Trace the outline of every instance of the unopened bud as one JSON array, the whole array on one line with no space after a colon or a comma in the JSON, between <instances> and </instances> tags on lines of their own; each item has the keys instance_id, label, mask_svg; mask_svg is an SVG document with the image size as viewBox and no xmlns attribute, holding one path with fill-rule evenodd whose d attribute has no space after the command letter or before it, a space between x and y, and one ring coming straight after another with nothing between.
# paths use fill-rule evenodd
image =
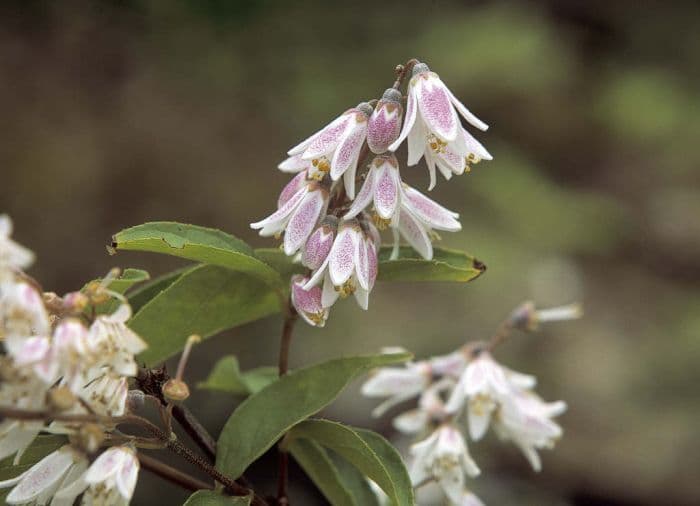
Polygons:
<instances>
[{"instance_id":1,"label":"unopened bud","mask_svg":"<svg viewBox=\"0 0 700 506\"><path fill-rule=\"evenodd\" d=\"M166 400L173 402L181 402L187 399L190 394L189 388L185 382L171 377L162 387L162 392Z\"/></svg>"},{"instance_id":2,"label":"unopened bud","mask_svg":"<svg viewBox=\"0 0 700 506\"><path fill-rule=\"evenodd\" d=\"M388 148L399 136L403 114L403 109L401 103L402 96L398 90L390 88L385 91L383 96L372 113L368 123L367 142L370 149L373 153L378 154L386 152Z\"/></svg>"},{"instance_id":3,"label":"unopened bud","mask_svg":"<svg viewBox=\"0 0 700 506\"><path fill-rule=\"evenodd\" d=\"M574 304L539 310L536 309L534 303L528 301L516 308L511 314L509 321L514 328L526 331L533 331L537 329L540 323L556 321L562 321L580 318L582 315L582 307L578 304Z\"/></svg>"},{"instance_id":4,"label":"unopened bud","mask_svg":"<svg viewBox=\"0 0 700 506\"><path fill-rule=\"evenodd\" d=\"M77 399L70 389L66 386L60 386L50 390L47 395L47 400L52 409L60 412L68 410L75 405Z\"/></svg>"}]
</instances>

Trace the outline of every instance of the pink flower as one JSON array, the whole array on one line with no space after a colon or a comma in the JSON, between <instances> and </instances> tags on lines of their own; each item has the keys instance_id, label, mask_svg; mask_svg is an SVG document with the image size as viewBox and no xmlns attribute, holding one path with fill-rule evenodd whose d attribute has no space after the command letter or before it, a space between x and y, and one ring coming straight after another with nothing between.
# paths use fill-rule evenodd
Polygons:
<instances>
[{"instance_id":1,"label":"pink flower","mask_svg":"<svg viewBox=\"0 0 700 506\"><path fill-rule=\"evenodd\" d=\"M400 233L419 254L427 259L431 259L433 254L432 242L430 236L431 230L456 231L461 230L461 225L457 219L459 215L450 211L401 181L396 157L392 154L375 156L362 188L343 219L350 219L356 216L372 203L374 209L372 217L378 228L384 229L390 226Z\"/></svg>"},{"instance_id":2,"label":"pink flower","mask_svg":"<svg viewBox=\"0 0 700 506\"><path fill-rule=\"evenodd\" d=\"M329 310L323 307L322 302L322 291L320 286L314 286L307 289L303 286L310 281L308 277L297 275L292 278L291 291L291 300L293 305L296 310L308 324L318 327L323 327L328 317Z\"/></svg>"},{"instance_id":3,"label":"pink flower","mask_svg":"<svg viewBox=\"0 0 700 506\"><path fill-rule=\"evenodd\" d=\"M470 124L482 130L487 130L487 126L467 109L451 92L436 74L430 70L426 64L418 63L413 68L413 76L408 86L408 95L406 117L400 136L389 146L389 150L396 151L402 142L408 137L408 166L415 165L425 155L431 178L430 190L434 187L436 166L447 179L453 174L461 174L470 162L475 163L482 159L491 159L490 154L469 134L461 126L457 113L461 114Z\"/></svg>"},{"instance_id":4,"label":"pink flower","mask_svg":"<svg viewBox=\"0 0 700 506\"><path fill-rule=\"evenodd\" d=\"M287 255L293 255L302 247L318 222L319 218L326 210L328 203L330 181L301 180L300 175L294 178L290 184L283 190L279 200L281 204L275 212L263 220L249 225L254 229L260 229L260 236L273 236L284 232L284 250ZM290 196L290 186L297 191Z\"/></svg>"},{"instance_id":5,"label":"pink flower","mask_svg":"<svg viewBox=\"0 0 700 506\"><path fill-rule=\"evenodd\" d=\"M403 115L403 109L401 103L402 97L400 91L389 87L384 93L383 97L378 103L369 120L368 127L367 141L369 149L376 154L380 154L386 152L391 144L398 138L401 128L401 123Z\"/></svg>"},{"instance_id":6,"label":"pink flower","mask_svg":"<svg viewBox=\"0 0 700 506\"><path fill-rule=\"evenodd\" d=\"M320 268L330 252L338 227L338 217L328 215L324 218L320 226L311 234L303 248L301 260L303 265L312 270Z\"/></svg>"},{"instance_id":7,"label":"pink flower","mask_svg":"<svg viewBox=\"0 0 700 506\"><path fill-rule=\"evenodd\" d=\"M367 309L369 295L374 285L378 271L378 253L374 235L368 228L364 228L356 218L342 223L329 254L323 263L315 272L305 286L306 290L317 285L323 280L322 301L322 306L327 308L333 305L338 298L354 294L358 303L363 309Z\"/></svg>"},{"instance_id":8,"label":"pink flower","mask_svg":"<svg viewBox=\"0 0 700 506\"><path fill-rule=\"evenodd\" d=\"M367 136L368 119L372 113L371 105L363 102L345 112L322 129L293 148L288 153L290 157L279 165L280 169L287 172L297 172L306 170L312 179L322 179L325 174L330 174L332 180L337 181L343 175L346 190L350 198L354 198L355 188L355 175L362 146Z\"/></svg>"}]
</instances>

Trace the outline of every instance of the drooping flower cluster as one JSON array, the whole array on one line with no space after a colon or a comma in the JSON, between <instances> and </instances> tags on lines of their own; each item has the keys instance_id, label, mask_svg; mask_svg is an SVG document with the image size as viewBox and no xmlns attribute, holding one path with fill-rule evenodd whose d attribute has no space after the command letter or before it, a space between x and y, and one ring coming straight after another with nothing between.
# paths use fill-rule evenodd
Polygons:
<instances>
[{"instance_id":1,"label":"drooping flower cluster","mask_svg":"<svg viewBox=\"0 0 700 506\"><path fill-rule=\"evenodd\" d=\"M71 443L52 453L15 478L0 483L0 488L13 487L6 499L7 504L47 504L51 497L53 505L71 505L77 496L84 492L83 504L128 504L135 486L139 467L133 448L117 446L105 451L91 466L87 456L97 451L110 427L75 421L60 421L60 415L117 417L125 414L129 379L138 373L134 356L145 349L146 343L125 325L131 314L131 308L123 297L108 288L114 274L99 282L93 282L82 292L73 292L61 298L51 293L42 293L37 284L22 271L33 261L33 254L10 239L11 221L3 214L0 218L0 331L5 353L0 359L0 408L47 414L50 423L40 419L30 420L8 416L0 422L0 459L14 456L15 464L41 432L68 435ZM117 301L115 310L87 318L85 310L89 307L98 311L97 303Z\"/></svg>"},{"instance_id":2,"label":"drooping flower cluster","mask_svg":"<svg viewBox=\"0 0 700 506\"><path fill-rule=\"evenodd\" d=\"M402 181L398 159L393 153L408 139L408 165L412 167L425 157L430 177L429 190L435 186L436 167L446 179L469 170L470 165L491 157L484 147L463 128L459 120L459 114L472 125L483 130L488 128L461 104L428 65L413 60L400 69L399 77L393 87L386 90L381 99L361 103L345 112L288 152L289 157L278 166L281 171L296 174L279 195L276 211L266 218L250 225L263 236L283 236L283 251L290 256L298 254L308 273L292 280L292 301L297 312L311 325L324 326L329 310L338 298L354 294L359 306L367 310L369 297L378 273L381 231L391 228L394 247L390 256L395 259L399 253L399 242L402 237L424 259L433 259L434 231L457 231L461 229L460 217ZM403 100L400 89L405 73L413 73L408 85L405 122ZM356 192L358 181L362 187Z\"/></svg>"},{"instance_id":3,"label":"drooping flower cluster","mask_svg":"<svg viewBox=\"0 0 700 506\"><path fill-rule=\"evenodd\" d=\"M533 390L536 385L536 377L511 370L495 361L490 351L513 329L531 331L544 322L570 319L580 317L580 308L575 305L537 311L532 303L525 303L514 311L491 341L470 343L450 354L407 364L402 368L383 368L376 371L363 385L362 392L369 397L388 398L373 411L373 416L380 416L393 406L417 397L417 407L400 414L393 419L393 427L402 433L417 436L420 440L410 448L411 465L410 474L415 487L434 481L438 484L451 504L477 506L483 504L465 485L467 477L476 477L481 472L469 453L462 427L466 413L466 431L473 442L482 439L491 426L502 440L514 443L523 453L535 471L541 471L541 462L538 450L551 448L562 435L562 428L552 419L567 410L563 401L549 403L542 400Z\"/></svg>"}]
</instances>

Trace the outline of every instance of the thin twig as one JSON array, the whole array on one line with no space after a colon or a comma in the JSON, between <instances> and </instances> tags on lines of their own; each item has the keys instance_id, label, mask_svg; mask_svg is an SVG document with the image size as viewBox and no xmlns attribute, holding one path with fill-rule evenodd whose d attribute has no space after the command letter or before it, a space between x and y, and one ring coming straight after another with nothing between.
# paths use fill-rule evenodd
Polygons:
<instances>
[{"instance_id":1,"label":"thin twig","mask_svg":"<svg viewBox=\"0 0 700 506\"><path fill-rule=\"evenodd\" d=\"M197 419L187 407L183 405L177 405L173 407L172 414L175 419L179 424L212 462L216 460L216 441L201 423Z\"/></svg>"},{"instance_id":2,"label":"thin twig","mask_svg":"<svg viewBox=\"0 0 700 506\"><path fill-rule=\"evenodd\" d=\"M208 490L214 489L212 485L193 477L154 458L139 452L138 457L141 467L168 481L178 485L186 490L195 491L203 489Z\"/></svg>"}]
</instances>

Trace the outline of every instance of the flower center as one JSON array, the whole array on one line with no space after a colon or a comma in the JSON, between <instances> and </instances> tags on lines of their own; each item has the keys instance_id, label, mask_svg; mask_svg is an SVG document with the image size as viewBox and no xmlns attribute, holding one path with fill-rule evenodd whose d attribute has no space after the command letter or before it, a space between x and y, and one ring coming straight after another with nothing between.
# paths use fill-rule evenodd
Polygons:
<instances>
[{"instance_id":1,"label":"flower center","mask_svg":"<svg viewBox=\"0 0 700 506\"><path fill-rule=\"evenodd\" d=\"M372 221L377 228L377 229L382 230L386 230L390 224L392 220L380 217L376 212L372 212Z\"/></svg>"},{"instance_id":2,"label":"flower center","mask_svg":"<svg viewBox=\"0 0 700 506\"><path fill-rule=\"evenodd\" d=\"M312 160L313 169L309 171L310 178L319 181L321 181L324 177L330 170L330 161L325 157L320 157L322 158Z\"/></svg>"},{"instance_id":3,"label":"flower center","mask_svg":"<svg viewBox=\"0 0 700 506\"><path fill-rule=\"evenodd\" d=\"M339 294L342 299L354 293L356 289L355 283L352 279L348 279L347 281L340 286L335 286L334 288Z\"/></svg>"},{"instance_id":4,"label":"flower center","mask_svg":"<svg viewBox=\"0 0 700 506\"><path fill-rule=\"evenodd\" d=\"M444 153L446 148L447 144L446 142L439 139L434 134L430 134L427 139L428 144L433 152L438 153Z\"/></svg>"}]
</instances>

